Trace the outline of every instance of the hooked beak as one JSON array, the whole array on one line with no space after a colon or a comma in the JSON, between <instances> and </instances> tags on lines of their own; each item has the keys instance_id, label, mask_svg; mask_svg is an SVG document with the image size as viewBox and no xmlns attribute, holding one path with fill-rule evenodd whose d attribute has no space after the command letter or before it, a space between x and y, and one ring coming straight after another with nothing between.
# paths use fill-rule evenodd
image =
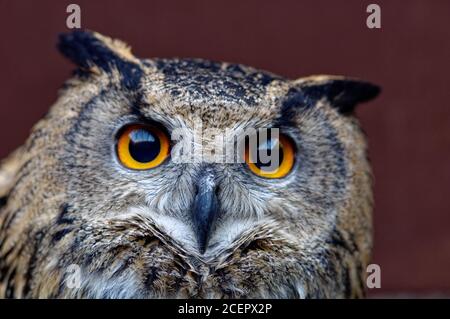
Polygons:
<instances>
[{"instance_id":1,"label":"hooked beak","mask_svg":"<svg viewBox=\"0 0 450 319\"><path fill-rule=\"evenodd\" d=\"M214 177L212 173L209 173L202 176L197 183L197 191L192 208L193 219L194 227L196 232L200 253L203 255L206 249L210 233L211 230L218 213L218 201L216 193L216 186L214 181Z\"/></svg>"}]
</instances>

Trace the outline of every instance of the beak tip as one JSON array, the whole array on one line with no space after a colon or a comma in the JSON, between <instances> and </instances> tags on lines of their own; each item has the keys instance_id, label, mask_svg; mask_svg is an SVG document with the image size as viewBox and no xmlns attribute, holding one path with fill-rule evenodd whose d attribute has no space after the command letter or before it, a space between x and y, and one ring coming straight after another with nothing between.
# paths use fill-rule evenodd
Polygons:
<instances>
[{"instance_id":1,"label":"beak tip","mask_svg":"<svg viewBox=\"0 0 450 319\"><path fill-rule=\"evenodd\" d=\"M208 237L207 234L207 230L205 229L197 228L197 240L199 252L202 254L204 254L206 250Z\"/></svg>"}]
</instances>

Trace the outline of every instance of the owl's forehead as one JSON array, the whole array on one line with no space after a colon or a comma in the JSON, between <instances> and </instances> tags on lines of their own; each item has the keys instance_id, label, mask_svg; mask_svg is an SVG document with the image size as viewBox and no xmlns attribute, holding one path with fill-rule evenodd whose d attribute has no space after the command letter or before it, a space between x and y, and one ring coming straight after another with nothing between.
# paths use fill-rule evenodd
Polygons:
<instances>
[{"instance_id":1,"label":"owl's forehead","mask_svg":"<svg viewBox=\"0 0 450 319\"><path fill-rule=\"evenodd\" d=\"M161 76L163 88L166 92L174 96L184 95L187 99L192 100L224 102L251 105L256 105L259 101L265 97L268 88L272 82L284 80L282 78L266 72L257 70L237 64L224 63L198 59L157 59L153 61L157 71L157 73Z\"/></svg>"},{"instance_id":2,"label":"owl's forehead","mask_svg":"<svg viewBox=\"0 0 450 319\"><path fill-rule=\"evenodd\" d=\"M238 120L242 121L251 117L263 119L269 119L277 114L277 100L282 97L289 88L289 81L273 74L237 64L224 63L198 59L155 59L145 61L150 71L143 80L144 96L148 106L142 111L165 113L169 115L179 115L185 118L202 120L207 125L227 126L232 125Z\"/></svg>"}]
</instances>

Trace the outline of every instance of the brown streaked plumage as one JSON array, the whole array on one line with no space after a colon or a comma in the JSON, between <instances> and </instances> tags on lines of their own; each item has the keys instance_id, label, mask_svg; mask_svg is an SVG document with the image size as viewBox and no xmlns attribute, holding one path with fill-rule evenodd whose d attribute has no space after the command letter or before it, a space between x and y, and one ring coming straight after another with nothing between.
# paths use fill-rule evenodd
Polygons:
<instances>
[{"instance_id":1,"label":"brown streaked plumage","mask_svg":"<svg viewBox=\"0 0 450 319\"><path fill-rule=\"evenodd\" d=\"M330 298L363 297L365 288L365 269L370 259L372 240L371 212L372 208L371 171L366 155L366 141L352 112L356 104L374 98L379 88L367 83L343 77L319 76L290 80L245 66L194 59L137 59L123 43L92 32L77 31L60 37L59 50L78 66L75 76L67 82L47 116L38 123L23 146L0 164L0 297L12 298L153 298L176 297L203 298ZM242 163L212 163L204 158L190 163L178 163L169 157L161 166L145 171L130 170L120 164L115 153L117 133L129 123L156 123L169 133L179 130L189 135L200 118L204 131L202 143L214 142L213 130L257 128L277 128L294 142L296 150L295 164L288 176L278 179L269 179L256 176ZM193 208L204 188L214 189L216 217L205 238L198 236L199 229ZM79 285L74 288L68 284L71 274L66 271L73 265L80 267Z\"/></svg>"}]
</instances>

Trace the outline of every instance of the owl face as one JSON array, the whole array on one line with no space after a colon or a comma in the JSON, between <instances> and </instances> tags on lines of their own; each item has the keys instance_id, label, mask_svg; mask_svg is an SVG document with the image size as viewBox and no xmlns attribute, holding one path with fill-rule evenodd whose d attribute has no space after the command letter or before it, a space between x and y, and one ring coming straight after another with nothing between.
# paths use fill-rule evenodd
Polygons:
<instances>
[{"instance_id":1,"label":"owl face","mask_svg":"<svg viewBox=\"0 0 450 319\"><path fill-rule=\"evenodd\" d=\"M142 60L134 57L123 43L89 32L77 32L60 37L59 49L78 66L76 76L68 82L47 117L36 126L24 149L18 174L24 177L10 193L4 210L14 219L23 221L8 224L9 218L3 219L2 253L15 241L25 245L36 244L36 250L17 252L10 267L19 269L22 284L12 290L18 296L115 298L168 297L346 297L363 295L364 269L370 255L371 203L370 169L366 159L365 141L351 112L356 103L373 98L379 92L376 87L367 83L339 77L317 76L291 81L275 75L239 65L191 59L162 59ZM70 267L77 269L78 286L69 288ZM264 163L255 150L276 154Z\"/></svg>"}]
</instances>

